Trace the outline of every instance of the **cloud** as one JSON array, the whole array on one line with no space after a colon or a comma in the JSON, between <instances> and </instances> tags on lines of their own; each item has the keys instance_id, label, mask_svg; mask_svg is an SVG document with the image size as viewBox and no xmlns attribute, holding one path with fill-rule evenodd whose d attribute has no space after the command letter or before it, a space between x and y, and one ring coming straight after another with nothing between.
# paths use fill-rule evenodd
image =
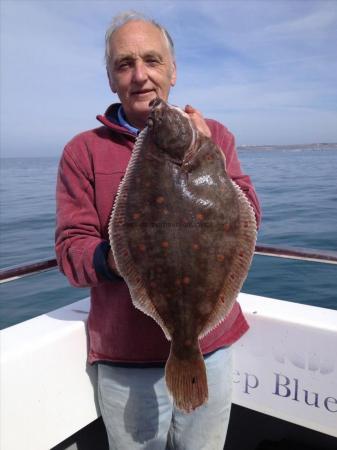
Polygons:
<instances>
[{"instance_id":1,"label":"cloud","mask_svg":"<svg viewBox=\"0 0 337 450\"><path fill-rule=\"evenodd\" d=\"M255 0L247 1L127 1L122 3L115 1L20 1L2 2L1 27L1 145L3 155L26 154L59 154L65 143L79 131L97 126L95 115L102 112L112 102L117 100L109 90L104 67L104 33L113 15L124 10L134 9L149 15L168 28L175 41L178 67L178 82L172 93L172 103L183 105L191 102L206 114L224 122L236 133L239 144L309 142L314 137L320 141L337 141L337 133L331 125L336 117L337 91L335 76L337 72L337 1L313 1L279 0L270 7L270 1Z\"/></svg>"},{"instance_id":2,"label":"cloud","mask_svg":"<svg viewBox=\"0 0 337 450\"><path fill-rule=\"evenodd\" d=\"M318 8L311 12L307 12L305 15L279 22L281 23L271 25L265 28L265 31L289 39L294 35L309 33L314 33L321 32L325 35L328 29L334 29L337 18L337 10L334 4L330 1L322 1Z\"/></svg>"},{"instance_id":3,"label":"cloud","mask_svg":"<svg viewBox=\"0 0 337 450\"><path fill-rule=\"evenodd\" d=\"M282 143L301 142L311 142L314 137L319 140L335 141L337 136L333 123L336 119L337 95L335 77L337 71L336 46L336 3L328 2L274 2L272 8L265 2L240 2L245 8L236 7L232 2L220 2L213 10L205 5L199 9L207 24L206 30L201 27L197 35L197 40L202 35L210 46L209 51L210 58L204 66L193 65L193 58L187 58L188 64L184 63L184 72L189 74L183 87L178 86L175 95L177 102L180 96L194 98L197 106L208 114L224 121L237 131L238 138L246 142L278 142ZM253 122L257 124L267 124L258 128L248 125ZM207 49L203 48L203 54L207 54ZM257 128L262 135L257 136ZM288 131L280 133L280 129Z\"/></svg>"}]
</instances>

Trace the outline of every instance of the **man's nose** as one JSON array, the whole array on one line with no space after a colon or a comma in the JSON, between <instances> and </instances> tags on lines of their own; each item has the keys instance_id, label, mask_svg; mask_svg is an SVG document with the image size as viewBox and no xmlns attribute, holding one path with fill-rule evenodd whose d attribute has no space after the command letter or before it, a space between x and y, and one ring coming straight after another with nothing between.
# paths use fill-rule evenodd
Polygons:
<instances>
[{"instance_id":1,"label":"man's nose","mask_svg":"<svg viewBox=\"0 0 337 450\"><path fill-rule=\"evenodd\" d=\"M133 78L133 80L138 83L143 83L147 78L147 70L145 64L141 61L137 60L134 67Z\"/></svg>"}]
</instances>

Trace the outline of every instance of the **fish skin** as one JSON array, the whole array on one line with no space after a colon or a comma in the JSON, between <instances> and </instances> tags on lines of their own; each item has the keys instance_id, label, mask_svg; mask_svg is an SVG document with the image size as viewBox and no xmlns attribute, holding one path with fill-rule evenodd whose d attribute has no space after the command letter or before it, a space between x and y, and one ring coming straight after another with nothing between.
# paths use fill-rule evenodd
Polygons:
<instances>
[{"instance_id":1,"label":"fish skin","mask_svg":"<svg viewBox=\"0 0 337 450\"><path fill-rule=\"evenodd\" d=\"M256 239L256 225L254 212L247 199L240 189L226 174L225 158L222 152L211 140L196 129L187 114L159 99L150 102L152 107L147 126L139 135L125 175L118 192L113 209L109 226L110 241L117 268L128 285L133 303L139 309L156 320L171 343L170 355L166 364L166 382L177 407L186 412L190 412L207 401L208 395L206 371L198 340L220 323L230 311L247 275L254 251Z\"/></svg>"}]
</instances>

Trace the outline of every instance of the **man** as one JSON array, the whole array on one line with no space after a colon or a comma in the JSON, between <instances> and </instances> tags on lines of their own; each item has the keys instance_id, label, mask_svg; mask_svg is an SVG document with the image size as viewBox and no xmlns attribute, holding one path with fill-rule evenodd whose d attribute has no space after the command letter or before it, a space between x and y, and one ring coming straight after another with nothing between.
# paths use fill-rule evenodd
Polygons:
<instances>
[{"instance_id":1,"label":"man","mask_svg":"<svg viewBox=\"0 0 337 450\"><path fill-rule=\"evenodd\" d=\"M170 347L157 323L132 306L127 284L117 274L107 235L108 223L118 186L125 172L137 134L146 124L150 101L158 96L167 101L171 87L176 83L176 68L172 41L167 31L154 22L137 14L126 14L115 18L106 35L106 58L108 78L112 91L118 95L121 104L112 104L103 116L96 117L104 126L77 135L66 146L60 163L57 190L57 212L56 251L60 269L74 286L91 286L91 308L88 321L89 343L89 362L98 366L98 394L102 416L107 430L110 449L176 449L207 450L223 449L229 417L231 401L231 345L249 328L237 302L224 322L200 341L205 360L209 387L209 401L188 415L174 408L164 381L164 367ZM235 149L233 137L227 129L217 122L203 119L202 114L188 105L186 110L199 130L211 137L225 153L228 173L246 194L254 209L258 222L260 213L257 198L249 178L242 173Z\"/></svg>"}]
</instances>

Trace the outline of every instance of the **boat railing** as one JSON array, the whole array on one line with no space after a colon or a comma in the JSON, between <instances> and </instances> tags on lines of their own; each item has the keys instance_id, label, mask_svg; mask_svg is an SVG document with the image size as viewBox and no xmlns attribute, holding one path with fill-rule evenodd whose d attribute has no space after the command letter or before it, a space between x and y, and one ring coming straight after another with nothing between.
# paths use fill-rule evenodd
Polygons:
<instances>
[{"instance_id":1,"label":"boat railing","mask_svg":"<svg viewBox=\"0 0 337 450\"><path fill-rule=\"evenodd\" d=\"M265 256L314 262L329 264L337 264L337 251L312 249L292 247L275 246L264 244L257 244L255 248L255 255ZM57 268L57 262L55 258L51 258L17 266L6 268L0 270L0 283L3 283L16 280L25 277L47 271Z\"/></svg>"}]
</instances>

